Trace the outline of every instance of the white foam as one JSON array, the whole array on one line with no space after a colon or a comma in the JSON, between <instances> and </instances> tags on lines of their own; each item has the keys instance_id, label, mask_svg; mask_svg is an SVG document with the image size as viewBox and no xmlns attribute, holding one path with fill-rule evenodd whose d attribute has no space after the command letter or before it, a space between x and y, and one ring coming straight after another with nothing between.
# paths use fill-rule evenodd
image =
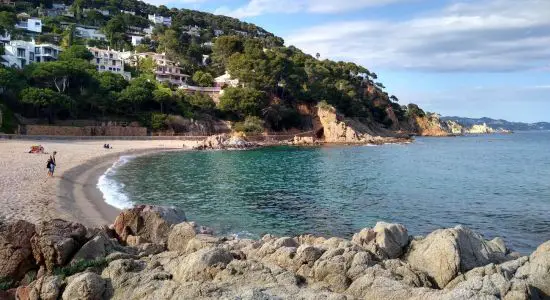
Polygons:
<instances>
[{"instance_id":1,"label":"white foam","mask_svg":"<svg viewBox=\"0 0 550 300\"><path fill-rule=\"evenodd\" d=\"M135 158L134 156L121 156L103 175L99 177L97 185L98 189L102 192L104 199L106 203L119 209L131 208L134 204L130 201L127 195L123 193L124 184L116 181L112 177L116 172L117 168L125 164Z\"/></svg>"}]
</instances>

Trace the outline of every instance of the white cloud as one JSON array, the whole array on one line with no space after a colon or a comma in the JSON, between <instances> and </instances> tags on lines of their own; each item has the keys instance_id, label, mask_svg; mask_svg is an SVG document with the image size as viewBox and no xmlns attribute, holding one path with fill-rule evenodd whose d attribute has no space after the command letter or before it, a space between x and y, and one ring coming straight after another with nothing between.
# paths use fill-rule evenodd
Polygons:
<instances>
[{"instance_id":1,"label":"white cloud","mask_svg":"<svg viewBox=\"0 0 550 300\"><path fill-rule=\"evenodd\" d=\"M413 1L411 0L343 0L339 1L329 0L251 0L245 5L234 9L224 6L219 8L214 12L217 14L226 15L238 18L252 17L267 14L295 13L300 12L323 13L335 13L349 11L362 8L374 6L382 6L398 2Z\"/></svg>"},{"instance_id":2,"label":"white cloud","mask_svg":"<svg viewBox=\"0 0 550 300\"><path fill-rule=\"evenodd\" d=\"M409 69L439 71L509 71L545 68L550 60L550 0L485 0L473 2L462 2L451 5L436 13L429 15L401 21L351 21L334 23L298 30L286 38L287 44L296 46L311 54L318 52L325 57L356 61L370 67L383 67L395 69Z\"/></svg>"}]
</instances>

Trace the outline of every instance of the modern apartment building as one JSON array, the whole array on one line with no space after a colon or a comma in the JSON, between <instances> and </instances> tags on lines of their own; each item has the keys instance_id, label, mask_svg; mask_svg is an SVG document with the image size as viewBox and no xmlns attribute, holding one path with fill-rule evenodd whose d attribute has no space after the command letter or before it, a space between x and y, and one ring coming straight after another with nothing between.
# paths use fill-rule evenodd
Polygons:
<instances>
[{"instance_id":1,"label":"modern apartment building","mask_svg":"<svg viewBox=\"0 0 550 300\"><path fill-rule=\"evenodd\" d=\"M23 17L16 23L15 27L21 29L31 32L36 33L41 33L42 31L42 23L41 19L33 18L28 17L30 18Z\"/></svg>"},{"instance_id":2,"label":"modern apartment building","mask_svg":"<svg viewBox=\"0 0 550 300\"><path fill-rule=\"evenodd\" d=\"M88 50L95 56L90 62L95 65L97 70L100 72L109 72L119 74L123 76L127 80L131 80L131 74L124 71L124 52L117 51L109 49L106 50L93 47L88 47Z\"/></svg>"},{"instance_id":3,"label":"modern apartment building","mask_svg":"<svg viewBox=\"0 0 550 300\"><path fill-rule=\"evenodd\" d=\"M86 39L90 39L102 41L106 41L107 39L105 34L101 33L98 29L92 28L88 28L80 26L76 26L78 27L75 27L75 34L79 37Z\"/></svg>"},{"instance_id":4,"label":"modern apartment building","mask_svg":"<svg viewBox=\"0 0 550 300\"><path fill-rule=\"evenodd\" d=\"M30 63L54 61L58 59L59 55L63 50L58 46L50 44L37 44L33 41L30 42L18 40L8 42L4 47L5 54L1 56L3 60L2 64L8 67L23 68Z\"/></svg>"},{"instance_id":5,"label":"modern apartment building","mask_svg":"<svg viewBox=\"0 0 550 300\"><path fill-rule=\"evenodd\" d=\"M155 15L148 15L148 20L152 22L156 25L164 25L168 27L172 26L171 25L172 20L171 17L164 17L159 15L153 14Z\"/></svg>"}]
</instances>

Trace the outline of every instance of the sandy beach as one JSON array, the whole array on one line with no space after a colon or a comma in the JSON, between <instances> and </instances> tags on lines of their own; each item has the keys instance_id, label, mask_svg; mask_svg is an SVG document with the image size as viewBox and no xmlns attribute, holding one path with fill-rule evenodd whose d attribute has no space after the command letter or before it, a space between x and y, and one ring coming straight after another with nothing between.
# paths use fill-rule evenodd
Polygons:
<instances>
[{"instance_id":1,"label":"sandy beach","mask_svg":"<svg viewBox=\"0 0 550 300\"><path fill-rule=\"evenodd\" d=\"M96 186L99 177L122 155L143 155L157 152L189 149L197 143L193 141L169 140L134 141L103 140L89 141L30 140L0 140L0 219L21 219L34 222L56 218L77 221L86 225L100 225L112 223L119 210L110 206L103 201L103 196ZM57 163L55 175L52 179L47 176L46 163L52 151L57 151L56 159ZM49 154L28 154L31 146L41 144ZM114 149L103 149L105 143L110 144Z\"/></svg>"}]
</instances>

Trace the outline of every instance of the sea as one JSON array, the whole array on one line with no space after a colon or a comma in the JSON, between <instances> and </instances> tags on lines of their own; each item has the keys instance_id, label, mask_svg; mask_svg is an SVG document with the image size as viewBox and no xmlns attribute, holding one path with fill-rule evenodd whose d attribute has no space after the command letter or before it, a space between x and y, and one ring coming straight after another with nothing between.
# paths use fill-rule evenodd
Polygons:
<instances>
[{"instance_id":1,"label":"sea","mask_svg":"<svg viewBox=\"0 0 550 300\"><path fill-rule=\"evenodd\" d=\"M218 234L239 236L245 238L258 238L267 233L283 236L293 236L307 233L348 238L363 228L374 226L378 220L405 224L411 236L425 235L437 229L464 225L482 234L486 238L502 237L510 248L523 254L528 254L545 241L550 240L550 132L517 132L513 134L437 138L419 137L409 144L392 144L373 146L271 147L246 151L224 151L170 152L138 157L123 157L99 179L98 186L109 204L121 208L139 204L151 204L173 206L183 209L188 219L211 228Z\"/></svg>"}]
</instances>

